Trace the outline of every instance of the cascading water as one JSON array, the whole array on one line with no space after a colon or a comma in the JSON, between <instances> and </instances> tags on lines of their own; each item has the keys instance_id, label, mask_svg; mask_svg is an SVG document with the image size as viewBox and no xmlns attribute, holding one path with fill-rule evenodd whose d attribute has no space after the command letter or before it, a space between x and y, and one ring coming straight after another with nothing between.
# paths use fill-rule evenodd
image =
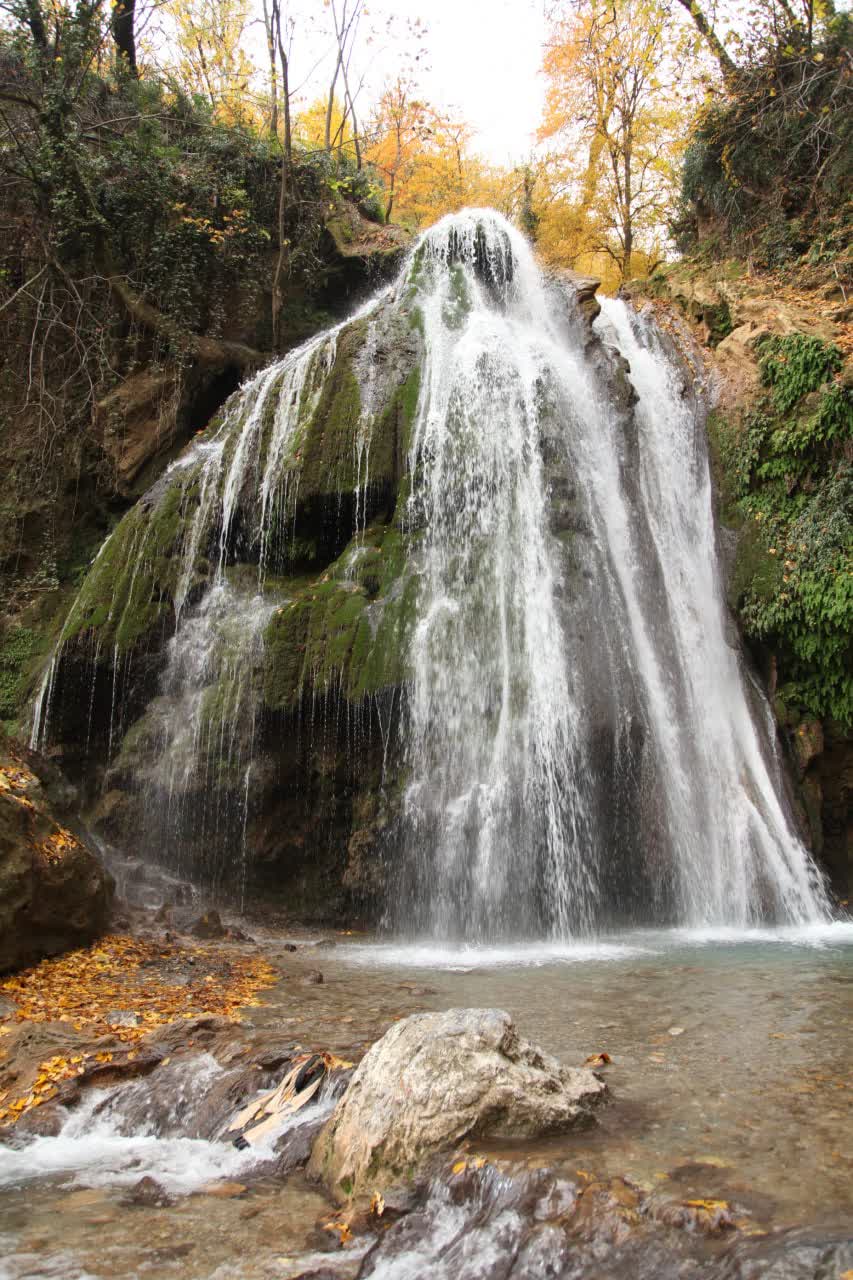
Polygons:
<instances>
[{"instance_id":1,"label":"cascading water","mask_svg":"<svg viewBox=\"0 0 853 1280\"><path fill-rule=\"evenodd\" d=\"M727 643L717 563L708 466L696 402L684 398L683 375L651 326L618 301L605 300L597 332L626 359L639 401L633 416L621 411L542 278L523 239L503 222L475 213L441 223L426 239L418 282L426 337L424 391L410 448L412 523L423 525L420 616L411 651L413 677L406 748L410 779L403 809L404 885L398 917L433 935L480 938L542 930L562 937L613 917L744 924L761 917L807 920L822 910L822 891L806 853L788 826L749 704L738 654ZM640 826L630 868L624 868L627 833L612 816L628 794L629 821ZM568 497L568 513L554 517L554 492Z\"/></svg>"},{"instance_id":2,"label":"cascading water","mask_svg":"<svg viewBox=\"0 0 853 1280\"><path fill-rule=\"evenodd\" d=\"M398 930L439 937L575 936L614 923L743 923L821 919L827 910L819 877L785 816L764 703L728 636L717 563L701 401L684 383L685 366L650 321L609 300L590 334L565 287L542 276L524 239L500 215L476 210L448 217L424 235L396 281L353 317L262 372L232 401L223 421L170 469L102 551L64 629L37 704L33 740L44 741L70 654L83 645L93 668L89 722L107 699L112 782L131 774L148 797L143 819L152 845L174 860L190 829L224 850L225 868L245 879L250 811L282 793L274 772L310 738L313 778L335 778L334 749L343 740L352 769L326 829L349 850L347 876L360 874L363 847L377 844L387 923Z\"/></svg>"}]
</instances>

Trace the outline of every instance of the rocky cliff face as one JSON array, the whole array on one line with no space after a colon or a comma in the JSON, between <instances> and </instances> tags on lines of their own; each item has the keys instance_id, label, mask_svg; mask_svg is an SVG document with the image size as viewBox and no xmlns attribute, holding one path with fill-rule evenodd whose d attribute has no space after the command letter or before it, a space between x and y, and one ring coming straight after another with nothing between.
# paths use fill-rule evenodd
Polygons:
<instances>
[{"instance_id":1,"label":"rocky cliff face","mask_svg":"<svg viewBox=\"0 0 853 1280\"><path fill-rule=\"evenodd\" d=\"M659 271L651 281L630 285L634 297L651 297L662 323L686 321L702 348L710 377L713 408L709 429L731 607L765 680L797 785L801 825L811 847L827 869L842 899L853 889L853 805L853 744L851 740L849 596L844 596L843 581L849 582L849 509L853 388L853 312L836 270L816 267L799 276L753 276L735 260L713 266L686 262Z\"/></svg>"},{"instance_id":2,"label":"rocky cliff face","mask_svg":"<svg viewBox=\"0 0 853 1280\"><path fill-rule=\"evenodd\" d=\"M60 629L58 655L43 687L41 736L83 787L91 815L105 840L156 859L167 845L180 870L231 896L259 891L306 918L334 918L345 909L375 912L386 836L406 780L393 750L417 595L419 522L409 503L408 451L423 367L422 324L413 284L420 266L414 257L411 281L249 382L124 518L99 553ZM586 333L616 399L629 417L632 395L619 360L592 333L595 282L563 280L554 293ZM578 524L577 497L556 474L552 488L553 529L567 538Z\"/></svg>"},{"instance_id":3,"label":"rocky cliff face","mask_svg":"<svg viewBox=\"0 0 853 1280\"><path fill-rule=\"evenodd\" d=\"M232 285L207 316L198 316L197 332L152 334L143 323L129 328L122 306L105 292L97 316L103 351L86 350L87 372L78 394L67 387L60 362L42 371L40 388L17 403L18 387L27 385L26 368L17 369L15 351L27 349L27 310L7 312L3 324L11 353L5 365L9 396L1 412L8 480L0 508L0 720L15 730L32 691L32 681L96 551L121 514L146 493L190 439L204 427L244 380L271 359L270 291L275 256L269 248L249 263L239 286ZM284 349L297 345L394 274L410 239L402 229L370 222L350 203L327 196L315 224L298 229L280 337ZM51 378L62 384L68 400L59 411ZM49 440L43 442L52 404L59 418L49 421Z\"/></svg>"}]
</instances>

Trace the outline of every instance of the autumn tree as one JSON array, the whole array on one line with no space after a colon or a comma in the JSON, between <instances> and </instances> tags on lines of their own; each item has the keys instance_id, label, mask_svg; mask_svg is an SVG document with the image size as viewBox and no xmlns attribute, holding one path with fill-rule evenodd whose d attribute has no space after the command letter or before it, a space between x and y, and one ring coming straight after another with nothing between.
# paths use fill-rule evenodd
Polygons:
<instances>
[{"instance_id":1,"label":"autumn tree","mask_svg":"<svg viewBox=\"0 0 853 1280\"><path fill-rule=\"evenodd\" d=\"M681 155L687 105L683 53L673 41L672 0L569 0L555 10L543 64L547 82L546 109L538 137L550 145L551 200L545 201L543 235L548 240L548 217L572 223L576 252L603 252L613 261L621 279L631 276L638 245L648 252L661 239L674 197L675 174Z\"/></svg>"},{"instance_id":2,"label":"autumn tree","mask_svg":"<svg viewBox=\"0 0 853 1280\"><path fill-rule=\"evenodd\" d=\"M408 185L415 171L419 154L429 131L429 111L412 80L399 74L394 81L383 89L369 123L370 140L366 152L366 158L380 176L385 189L385 219L390 221L397 199L405 199Z\"/></svg>"},{"instance_id":3,"label":"autumn tree","mask_svg":"<svg viewBox=\"0 0 853 1280\"><path fill-rule=\"evenodd\" d=\"M239 123L251 116L251 95L249 91L254 69L242 45L249 22L248 0L171 0L167 14L174 25L174 73L185 92L206 99L217 117L227 123Z\"/></svg>"}]
</instances>

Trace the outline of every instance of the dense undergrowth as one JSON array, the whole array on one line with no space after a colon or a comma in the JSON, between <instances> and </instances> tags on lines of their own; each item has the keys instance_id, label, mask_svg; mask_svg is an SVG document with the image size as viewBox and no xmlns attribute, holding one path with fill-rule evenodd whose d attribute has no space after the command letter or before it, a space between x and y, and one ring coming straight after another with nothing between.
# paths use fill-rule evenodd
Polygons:
<instances>
[{"instance_id":1,"label":"dense undergrowth","mask_svg":"<svg viewBox=\"0 0 853 1280\"><path fill-rule=\"evenodd\" d=\"M845 255L850 240L853 163L853 93L850 64L852 26L850 14L837 13L820 26L819 38L808 37L800 24L779 32L759 56L735 70L724 94L715 95L701 117L686 152L683 170L681 205L675 228L679 248L688 253L700 252L715 259L730 256L747 258L757 267L772 268L790 264L805 255L812 264Z\"/></svg>"},{"instance_id":2,"label":"dense undergrowth","mask_svg":"<svg viewBox=\"0 0 853 1280\"><path fill-rule=\"evenodd\" d=\"M758 346L764 395L739 426L718 417L714 427L721 465L727 516L743 524L732 592L748 637L774 650L778 664L780 713L786 718L803 713L835 720L848 727L853 721L853 562L853 467L850 460L853 437L853 393L837 377L842 365L840 350L815 336L797 334L767 338Z\"/></svg>"}]
</instances>

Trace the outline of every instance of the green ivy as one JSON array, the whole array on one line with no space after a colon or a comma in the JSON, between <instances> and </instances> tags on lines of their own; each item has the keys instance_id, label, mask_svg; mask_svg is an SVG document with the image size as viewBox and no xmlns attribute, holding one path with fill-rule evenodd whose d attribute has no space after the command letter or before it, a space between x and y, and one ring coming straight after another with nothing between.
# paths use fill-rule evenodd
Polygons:
<instances>
[{"instance_id":1,"label":"green ivy","mask_svg":"<svg viewBox=\"0 0 853 1280\"><path fill-rule=\"evenodd\" d=\"M777 653L784 705L804 713L853 724L853 557L853 474L848 447L853 435L853 398L849 389L828 379L842 367L839 350L815 337L793 335L765 340L760 350L762 379L769 392L740 432L717 430L716 445L724 476L727 507L745 522L732 586L747 635L771 647Z\"/></svg>"},{"instance_id":2,"label":"green ivy","mask_svg":"<svg viewBox=\"0 0 853 1280\"><path fill-rule=\"evenodd\" d=\"M772 388L772 404L779 413L786 413L808 393L821 387L840 369L842 361L839 349L814 335L793 334L785 336L774 336L764 339L759 347L761 376L763 384Z\"/></svg>"}]
</instances>

